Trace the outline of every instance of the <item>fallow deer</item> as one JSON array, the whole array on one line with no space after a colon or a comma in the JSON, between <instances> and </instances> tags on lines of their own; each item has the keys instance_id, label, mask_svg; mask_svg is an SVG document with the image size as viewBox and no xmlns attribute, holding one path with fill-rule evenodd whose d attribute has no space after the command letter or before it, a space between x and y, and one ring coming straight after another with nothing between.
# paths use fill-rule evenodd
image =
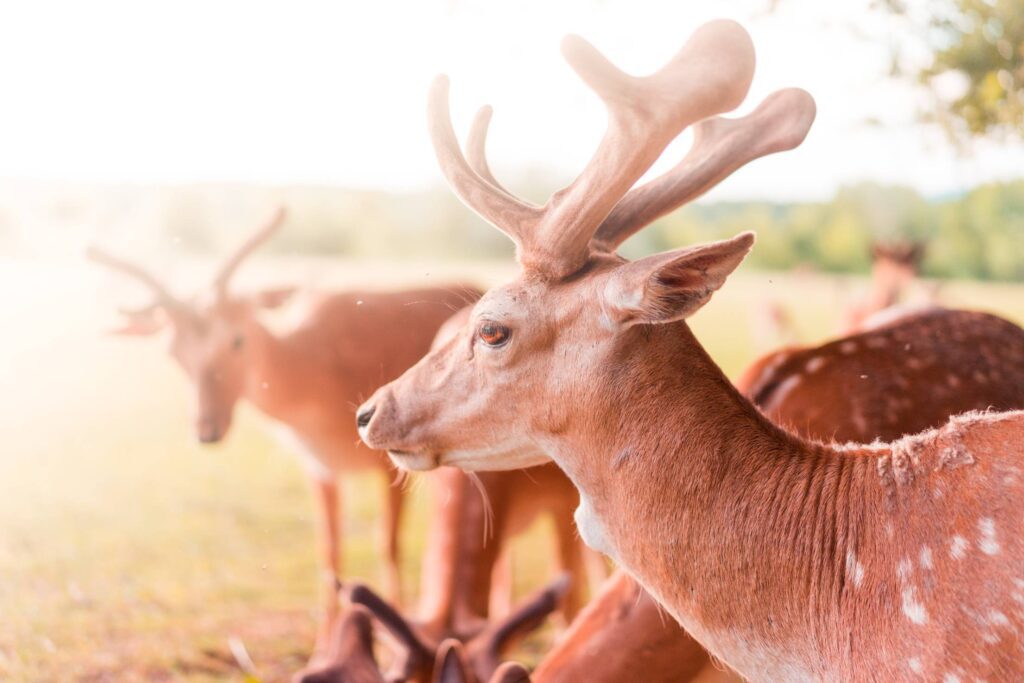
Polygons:
<instances>
[{"instance_id":1,"label":"fallow deer","mask_svg":"<svg viewBox=\"0 0 1024 683\"><path fill-rule=\"evenodd\" d=\"M918 275L925 251L924 243L910 241L877 241L871 245L871 260L872 264L869 291L845 311L843 322L843 332L848 333L858 331L866 326L872 318L880 313L899 306L908 289Z\"/></svg>"},{"instance_id":2,"label":"fallow deer","mask_svg":"<svg viewBox=\"0 0 1024 683\"><path fill-rule=\"evenodd\" d=\"M316 652L322 652L337 614L334 586L341 569L341 509L338 477L358 470L379 471L389 483L393 467L381 454L359 446L356 428L347 418L359 401L388 379L396 377L428 351L437 330L453 311L476 299L480 292L464 285L392 292L354 291L310 295L313 301L304 318L287 335L276 334L260 321L259 310L281 304L293 290L274 290L243 296L230 291L230 280L247 256L273 235L283 222L284 210L279 210L223 263L206 295L193 302L180 299L147 270L95 248L88 253L94 261L140 281L154 293L154 302L144 309L126 312L127 322L115 332L128 335L151 335L169 327L171 331L170 353L191 380L195 391L195 430L202 443L220 442L229 430L236 401L245 399L271 420L286 447L302 455L317 499L322 577L322 602L325 613L318 634ZM394 599L399 595L398 532L404 489L388 485L381 517L385 591Z\"/></svg>"},{"instance_id":3,"label":"fallow deer","mask_svg":"<svg viewBox=\"0 0 1024 683\"><path fill-rule=\"evenodd\" d=\"M422 470L448 464L471 470L521 468L553 459L575 483L582 499L575 517L584 541L615 559L707 650L751 681L962 679L1015 680L1024 676L1024 543L1022 539L1024 412L961 415L942 427L887 444L837 446L815 443L775 426L735 389L693 336L685 321L719 289L753 246L754 234L626 262L613 250L644 221L621 219L675 206L675 173L688 174L687 164L629 193L670 141L688 126L737 106L746 94L753 72L753 48L747 33L734 22L717 21L700 28L669 64L648 78L624 75L581 38L568 38L562 51L581 77L608 104L609 129L584 173L543 207L533 206L492 185L464 160L447 116L447 81L437 80L431 94L430 129L442 170L460 199L516 240L521 276L483 295L465 331L379 391L357 411L362 438L405 469ZM1005 358L1024 353L1024 349L1005 349Z\"/></svg>"},{"instance_id":4,"label":"fallow deer","mask_svg":"<svg viewBox=\"0 0 1024 683\"><path fill-rule=\"evenodd\" d=\"M1024 348L1024 329L993 315L941 309L934 309L903 317L886 325L813 348L789 349L758 360L735 382L737 387L774 422L810 439L848 441L891 440L939 426L956 414L989 408L1000 410L1024 408L1024 355L1000 359L1001 349ZM736 680L732 674L717 668L703 648L675 623L665 619L659 607L628 574L620 571L605 585L539 665L533 676L534 683L568 683L585 679L593 683L613 683L642 676L648 683L680 683L689 681Z\"/></svg>"}]
</instances>

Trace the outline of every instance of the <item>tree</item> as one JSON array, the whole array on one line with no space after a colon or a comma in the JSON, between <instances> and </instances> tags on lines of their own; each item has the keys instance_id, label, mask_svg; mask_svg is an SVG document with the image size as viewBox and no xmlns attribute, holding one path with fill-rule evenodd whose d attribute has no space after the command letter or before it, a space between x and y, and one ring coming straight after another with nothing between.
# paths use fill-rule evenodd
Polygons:
<instances>
[{"instance_id":1,"label":"tree","mask_svg":"<svg viewBox=\"0 0 1024 683\"><path fill-rule=\"evenodd\" d=\"M931 63L907 65L898 53L894 62L897 72L905 72L923 86L934 101L934 107L922 117L940 123L953 141L961 144L973 137L987 136L1004 139L1024 137L1024 0L931 0L919 7L905 0L876 0L883 8L905 19L931 53Z\"/></svg>"}]
</instances>

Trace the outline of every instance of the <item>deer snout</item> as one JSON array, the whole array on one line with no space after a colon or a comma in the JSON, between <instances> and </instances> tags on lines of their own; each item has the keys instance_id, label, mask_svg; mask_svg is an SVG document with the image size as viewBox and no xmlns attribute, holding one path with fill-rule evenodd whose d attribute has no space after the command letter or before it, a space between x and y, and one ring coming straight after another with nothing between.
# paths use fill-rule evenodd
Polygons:
<instances>
[{"instance_id":1,"label":"deer snout","mask_svg":"<svg viewBox=\"0 0 1024 683\"><path fill-rule=\"evenodd\" d=\"M385 387L376 394L356 411L356 422L359 434L364 443L372 449L386 451L396 466L406 469L417 470L433 469L439 465L437 457L418 443L416 436L410 433L410 425L415 423L415 419L410 423L408 413L400 413L395 396Z\"/></svg>"},{"instance_id":2,"label":"deer snout","mask_svg":"<svg viewBox=\"0 0 1024 683\"><path fill-rule=\"evenodd\" d=\"M200 420L196 430L200 443L215 443L224 437L223 431L216 420Z\"/></svg>"},{"instance_id":3,"label":"deer snout","mask_svg":"<svg viewBox=\"0 0 1024 683\"><path fill-rule=\"evenodd\" d=\"M227 431L227 425L224 420L219 419L215 416L203 416L198 419L196 427L197 431L197 437L200 443L207 444L211 444L219 442L223 439Z\"/></svg>"},{"instance_id":4,"label":"deer snout","mask_svg":"<svg viewBox=\"0 0 1024 683\"><path fill-rule=\"evenodd\" d=\"M387 402L383 397L382 391L378 391L356 410L356 424L360 438L371 448L384 450L388 447L387 439L383 437L381 427L377 422L388 422L386 415L382 419L382 414L387 412ZM388 431L385 426L384 432Z\"/></svg>"}]
</instances>

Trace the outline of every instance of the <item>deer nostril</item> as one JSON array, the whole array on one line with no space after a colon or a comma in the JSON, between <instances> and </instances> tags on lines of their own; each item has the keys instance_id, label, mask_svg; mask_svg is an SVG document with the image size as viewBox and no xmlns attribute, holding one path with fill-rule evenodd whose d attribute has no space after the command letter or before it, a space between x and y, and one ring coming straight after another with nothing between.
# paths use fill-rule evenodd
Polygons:
<instances>
[{"instance_id":1,"label":"deer nostril","mask_svg":"<svg viewBox=\"0 0 1024 683\"><path fill-rule=\"evenodd\" d=\"M364 406L357 414L356 419L357 425L360 429L368 426L375 412L375 406Z\"/></svg>"}]
</instances>

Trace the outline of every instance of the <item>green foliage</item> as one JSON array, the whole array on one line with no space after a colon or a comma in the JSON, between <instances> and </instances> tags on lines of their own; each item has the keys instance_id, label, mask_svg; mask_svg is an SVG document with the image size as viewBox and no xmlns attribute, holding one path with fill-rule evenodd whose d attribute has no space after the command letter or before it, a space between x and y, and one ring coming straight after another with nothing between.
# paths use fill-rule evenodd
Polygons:
<instances>
[{"instance_id":1,"label":"green foliage","mask_svg":"<svg viewBox=\"0 0 1024 683\"><path fill-rule=\"evenodd\" d=\"M836 272L862 272L867 269L872 241L921 240L928 244L924 273L939 277L1015 280L1024 279L1024 180L1012 183L984 185L958 198L929 202L909 188L864 184L841 189L832 201L819 203L769 204L758 202L740 202L690 206L657 222L624 246L624 253L633 256L701 241L725 238L743 230L756 230L760 241L749 259L759 267L781 270L801 266Z\"/></svg>"},{"instance_id":2,"label":"green foliage","mask_svg":"<svg viewBox=\"0 0 1024 683\"><path fill-rule=\"evenodd\" d=\"M1024 180L980 186L960 196L929 201L910 188L866 183L840 188L831 200L820 202L774 203L763 201L700 203L678 210L639 233L624 245L623 254L632 257L694 243L730 237L744 230L757 230L759 242L750 259L759 267L771 269L806 267L833 272L865 272L869 265L870 245L875 241L916 240L928 243L924 271L930 276L1010 280L1024 280ZM440 188L409 194L298 187L274 191L275 199L289 207L288 223L266 250L288 253L338 254L358 258L386 260L425 260L509 258L514 253L511 241L465 208L448 190ZM162 241L171 237L186 250L222 254L254 228L250 222L223 219L243 213L237 207L249 205L267 206L272 200L251 188L218 189L202 196L177 197L166 203L172 209L162 220Z\"/></svg>"},{"instance_id":3,"label":"green foliage","mask_svg":"<svg viewBox=\"0 0 1024 683\"><path fill-rule=\"evenodd\" d=\"M974 136L988 135L1020 139L1024 130L1024 2L1020 0L934 0L924 5L925 15L917 15L904 0L880 0L880 5L905 19L914 27L932 55L931 63L911 68L911 75L933 95L934 107L925 117L940 122L954 140L962 141ZM952 77L963 82L963 92L949 96L947 85Z\"/></svg>"}]
</instances>

